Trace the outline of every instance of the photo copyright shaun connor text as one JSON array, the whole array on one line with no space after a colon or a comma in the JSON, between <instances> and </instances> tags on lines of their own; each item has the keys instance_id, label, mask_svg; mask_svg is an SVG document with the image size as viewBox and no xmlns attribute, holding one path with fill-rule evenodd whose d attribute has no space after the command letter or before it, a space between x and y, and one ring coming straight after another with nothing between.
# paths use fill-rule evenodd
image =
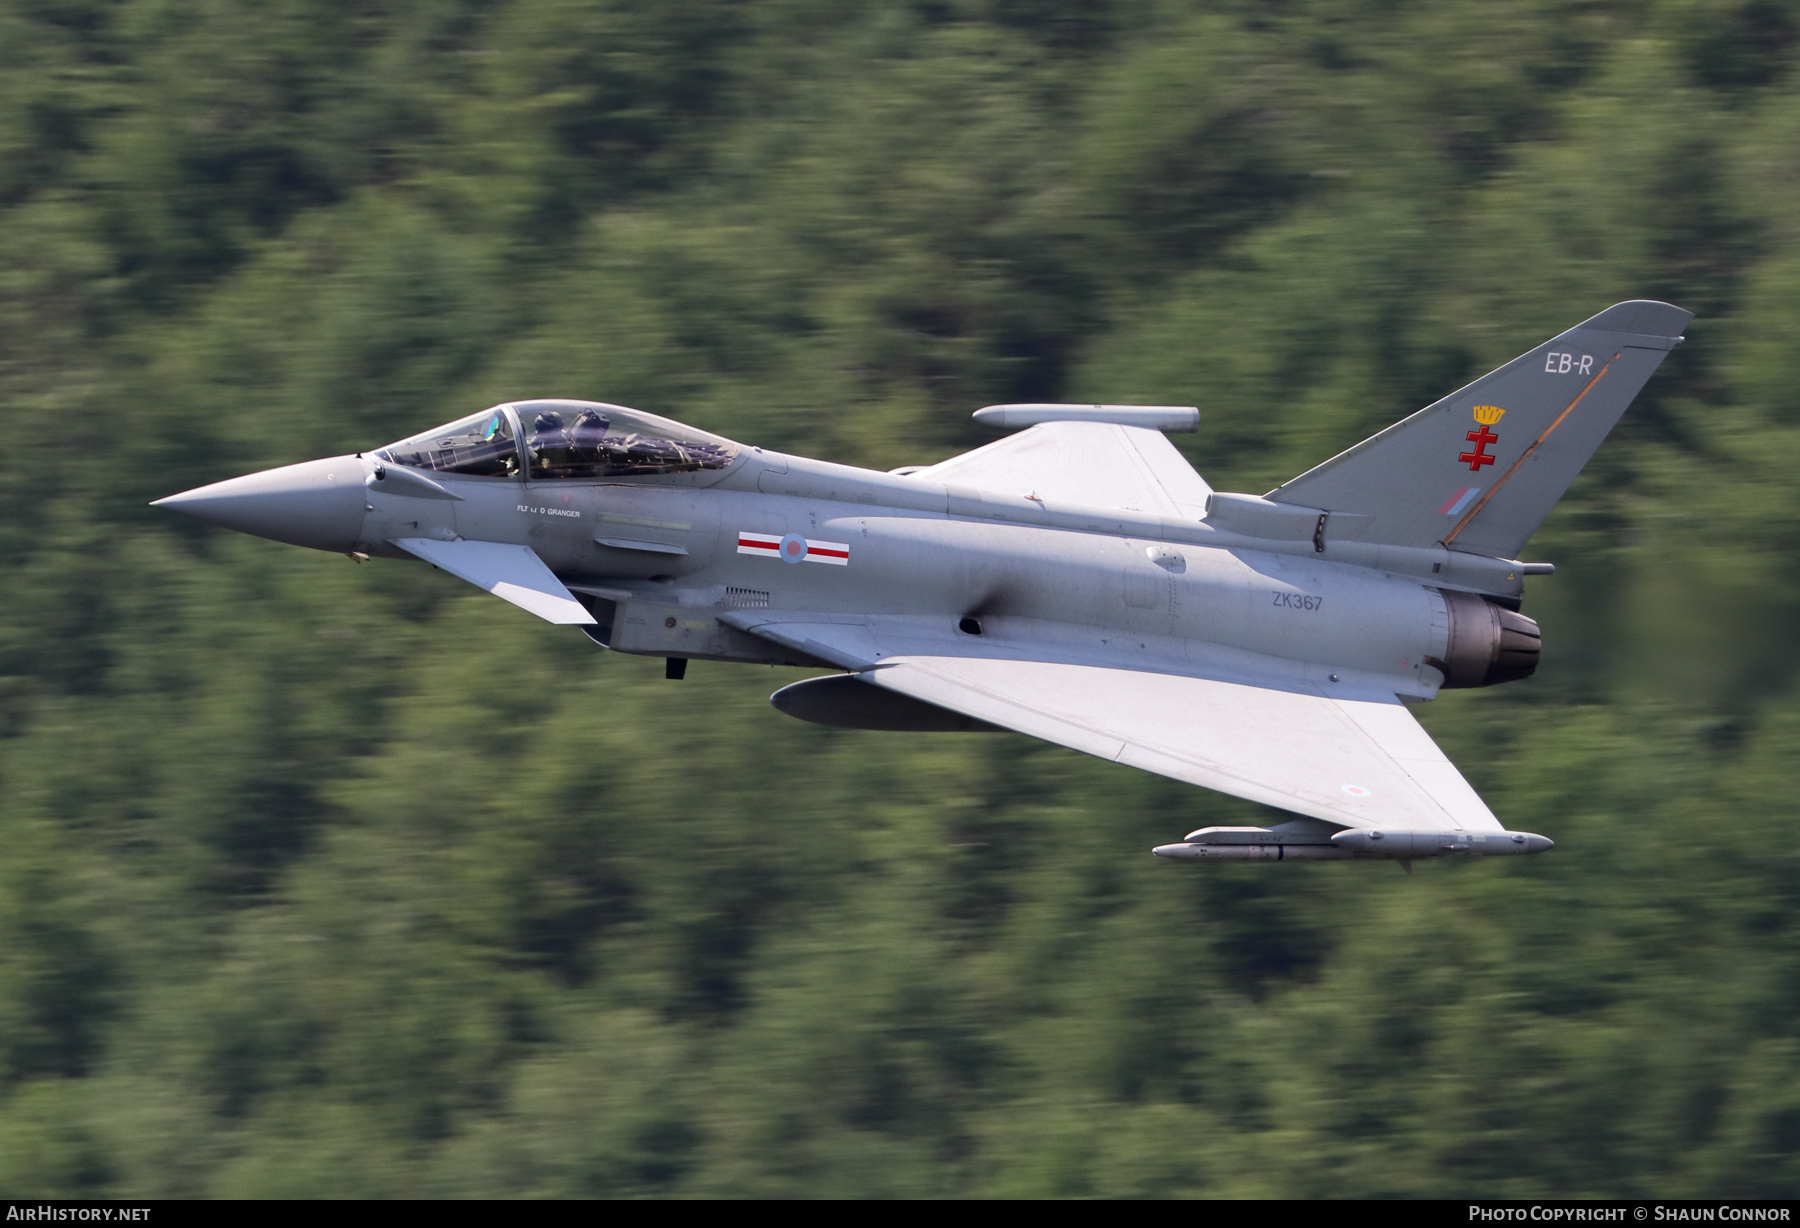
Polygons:
<instances>
[{"instance_id":1,"label":"photo copyright shaun connor text","mask_svg":"<svg viewBox=\"0 0 1800 1228\"><path fill-rule=\"evenodd\" d=\"M1790 1222L1791 1207L1716 1205L1655 1205L1578 1207L1534 1205L1524 1206L1492 1206L1470 1205L1468 1219L1477 1222L1605 1222L1610 1223L1653 1222Z\"/></svg>"}]
</instances>

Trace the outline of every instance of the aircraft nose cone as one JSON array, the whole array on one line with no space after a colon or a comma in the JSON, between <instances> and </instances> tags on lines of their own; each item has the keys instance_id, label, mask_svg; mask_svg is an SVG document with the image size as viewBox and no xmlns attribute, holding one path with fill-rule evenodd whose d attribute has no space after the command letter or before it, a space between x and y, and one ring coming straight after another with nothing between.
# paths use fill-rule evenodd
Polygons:
<instances>
[{"instance_id":1,"label":"aircraft nose cone","mask_svg":"<svg viewBox=\"0 0 1800 1228\"><path fill-rule=\"evenodd\" d=\"M219 526L291 544L338 552L352 551L359 537L365 512L364 467L359 457L342 456L277 468L205 486L154 501L151 506L167 508Z\"/></svg>"}]
</instances>

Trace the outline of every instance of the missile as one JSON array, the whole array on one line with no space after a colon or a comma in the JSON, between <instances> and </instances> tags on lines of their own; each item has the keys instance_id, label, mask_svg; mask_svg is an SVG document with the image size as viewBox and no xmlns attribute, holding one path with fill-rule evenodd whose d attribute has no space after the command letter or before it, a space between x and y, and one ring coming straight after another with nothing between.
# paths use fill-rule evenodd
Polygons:
<instances>
[{"instance_id":1,"label":"missile","mask_svg":"<svg viewBox=\"0 0 1800 1228\"><path fill-rule=\"evenodd\" d=\"M1507 856L1537 854L1554 846L1547 837L1526 832L1412 831L1392 831L1384 829L1348 829L1331 836L1332 845L1350 850L1358 858L1413 860L1455 855L1480 856Z\"/></svg>"},{"instance_id":2,"label":"missile","mask_svg":"<svg viewBox=\"0 0 1800 1228\"><path fill-rule=\"evenodd\" d=\"M1330 841L1334 826L1312 819L1298 819L1271 827L1207 827L1189 833L1182 842L1159 846L1152 850L1156 856L1185 861L1218 860L1245 861L1318 860L1348 860L1358 857L1353 849L1335 846Z\"/></svg>"},{"instance_id":3,"label":"missile","mask_svg":"<svg viewBox=\"0 0 1800 1228\"><path fill-rule=\"evenodd\" d=\"M1346 829L1330 833L1325 825L1311 819L1267 827L1209 827L1192 832L1181 842L1154 847L1155 856L1184 861L1222 860L1251 861L1385 859L1405 862L1449 856L1510 856L1536 854L1554 846L1550 839L1533 833L1504 831L1494 832Z\"/></svg>"},{"instance_id":4,"label":"missile","mask_svg":"<svg viewBox=\"0 0 1800 1228\"><path fill-rule=\"evenodd\" d=\"M1350 850L1328 845L1304 844L1209 844L1182 842L1157 846L1152 851L1154 855L1175 860L1190 861L1215 860L1248 861L1315 860L1354 860L1358 855Z\"/></svg>"},{"instance_id":5,"label":"missile","mask_svg":"<svg viewBox=\"0 0 1800 1228\"><path fill-rule=\"evenodd\" d=\"M1046 423L1077 421L1110 423L1171 432L1194 432L1198 429L1199 409L1192 406L1168 406L1030 403L989 406L974 412L974 418L985 425L1010 430Z\"/></svg>"}]
</instances>

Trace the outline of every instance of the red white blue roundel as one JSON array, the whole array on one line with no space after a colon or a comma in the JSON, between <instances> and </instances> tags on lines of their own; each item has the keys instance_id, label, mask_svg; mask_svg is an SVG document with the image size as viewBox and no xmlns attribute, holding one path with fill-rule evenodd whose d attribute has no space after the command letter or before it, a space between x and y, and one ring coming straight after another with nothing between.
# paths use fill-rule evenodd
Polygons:
<instances>
[{"instance_id":1,"label":"red white blue roundel","mask_svg":"<svg viewBox=\"0 0 1800 1228\"><path fill-rule=\"evenodd\" d=\"M779 536L739 531L737 553L776 558L788 563L815 562L842 566L847 565L849 557L849 544L809 539L794 533Z\"/></svg>"}]
</instances>

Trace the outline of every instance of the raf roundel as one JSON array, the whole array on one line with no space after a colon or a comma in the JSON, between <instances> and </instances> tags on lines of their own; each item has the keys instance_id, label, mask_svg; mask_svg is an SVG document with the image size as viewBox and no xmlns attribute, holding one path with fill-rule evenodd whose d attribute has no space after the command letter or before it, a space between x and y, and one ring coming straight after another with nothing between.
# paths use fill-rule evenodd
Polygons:
<instances>
[{"instance_id":1,"label":"raf roundel","mask_svg":"<svg viewBox=\"0 0 1800 1228\"><path fill-rule=\"evenodd\" d=\"M773 558L792 564L807 562L846 566L849 559L849 543L823 541L806 538L802 535L791 533L781 536L740 531L738 535L737 553Z\"/></svg>"},{"instance_id":2,"label":"raf roundel","mask_svg":"<svg viewBox=\"0 0 1800 1228\"><path fill-rule=\"evenodd\" d=\"M1341 786L1343 792L1353 797L1360 798L1366 798L1371 796L1371 790L1361 785L1347 783Z\"/></svg>"}]
</instances>

